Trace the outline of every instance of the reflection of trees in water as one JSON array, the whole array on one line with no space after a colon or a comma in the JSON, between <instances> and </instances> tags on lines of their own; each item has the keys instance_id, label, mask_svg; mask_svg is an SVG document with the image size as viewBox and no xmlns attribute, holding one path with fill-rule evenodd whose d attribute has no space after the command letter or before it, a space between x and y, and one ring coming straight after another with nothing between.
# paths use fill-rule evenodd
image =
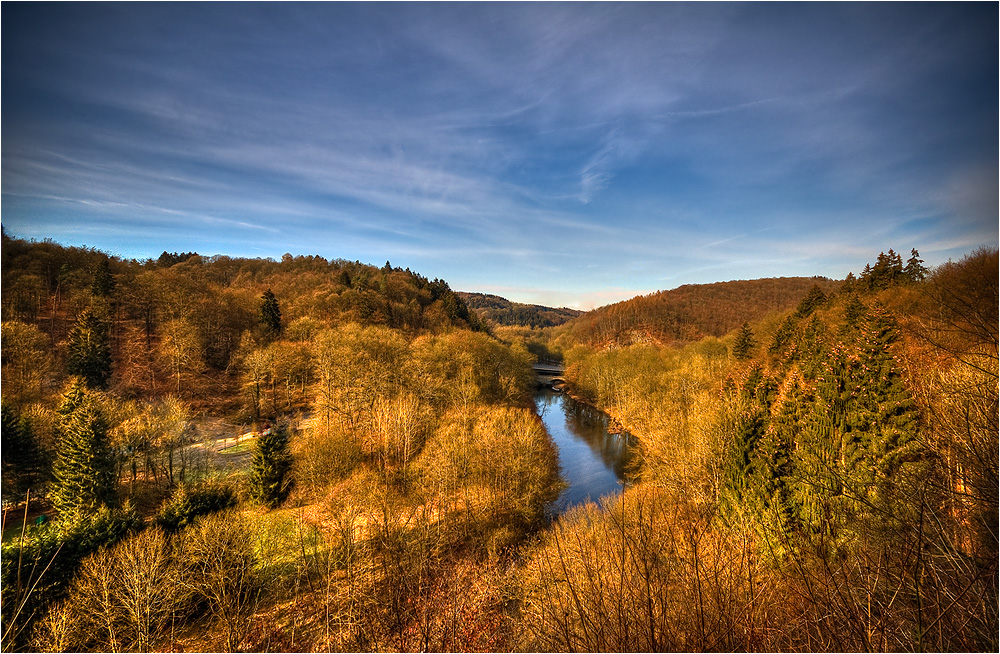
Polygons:
<instances>
[{"instance_id":1,"label":"reflection of trees in water","mask_svg":"<svg viewBox=\"0 0 1000 654\"><path fill-rule=\"evenodd\" d=\"M562 406L569 429L586 443L593 451L599 455L606 466L611 469L619 480L625 480L632 457L632 436L626 433L616 434L608 433L609 419L605 413L591 406L574 400L568 396L562 396Z\"/></svg>"}]
</instances>

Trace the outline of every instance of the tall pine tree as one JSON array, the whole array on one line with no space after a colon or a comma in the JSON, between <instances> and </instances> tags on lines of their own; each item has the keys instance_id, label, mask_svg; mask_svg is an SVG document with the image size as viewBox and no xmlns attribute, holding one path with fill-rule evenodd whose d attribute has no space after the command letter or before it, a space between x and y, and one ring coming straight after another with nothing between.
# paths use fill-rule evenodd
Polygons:
<instances>
[{"instance_id":1,"label":"tall pine tree","mask_svg":"<svg viewBox=\"0 0 1000 654\"><path fill-rule=\"evenodd\" d=\"M111 350L107 325L89 309L85 309L81 314L69 334L67 369L70 374L82 377L90 389L105 389L111 376L112 368Z\"/></svg>"},{"instance_id":2,"label":"tall pine tree","mask_svg":"<svg viewBox=\"0 0 1000 654\"><path fill-rule=\"evenodd\" d=\"M752 362L732 389L738 394L739 413L736 417L734 437L723 457L723 494L731 507L740 507L758 513L764 511L766 502L761 491L761 470L759 448L767 430L771 405L778 390L776 380L767 373L759 363Z\"/></svg>"},{"instance_id":3,"label":"tall pine tree","mask_svg":"<svg viewBox=\"0 0 1000 654\"><path fill-rule=\"evenodd\" d=\"M856 294L851 293L848 301L844 308L843 321L841 327L841 332L848 332L857 327L860 319L866 310L865 306L861 301Z\"/></svg>"},{"instance_id":4,"label":"tall pine tree","mask_svg":"<svg viewBox=\"0 0 1000 654\"><path fill-rule=\"evenodd\" d=\"M797 306L795 315L800 318L804 318L809 316L826 302L827 298L817 283L810 290L803 298Z\"/></svg>"},{"instance_id":5,"label":"tall pine tree","mask_svg":"<svg viewBox=\"0 0 1000 654\"><path fill-rule=\"evenodd\" d=\"M10 500L23 499L28 490L32 490L32 495L37 495L39 488L46 478L47 464L44 450L40 447L31 425L13 406L3 403L1 412L2 416L0 457L2 461L3 497L5 501Z\"/></svg>"},{"instance_id":6,"label":"tall pine tree","mask_svg":"<svg viewBox=\"0 0 1000 654\"><path fill-rule=\"evenodd\" d=\"M797 354L796 350L798 329L798 321L795 315L788 315L780 324L774 334L772 342L768 352L788 362L795 360Z\"/></svg>"},{"instance_id":7,"label":"tall pine tree","mask_svg":"<svg viewBox=\"0 0 1000 654\"><path fill-rule=\"evenodd\" d=\"M287 427L280 426L266 429L258 436L251 465L250 482L250 494L257 501L271 508L278 506L286 497L289 489L292 458Z\"/></svg>"},{"instance_id":8,"label":"tall pine tree","mask_svg":"<svg viewBox=\"0 0 1000 654\"><path fill-rule=\"evenodd\" d=\"M115 459L108 440L108 423L100 406L95 398L85 393L81 397L79 384L73 384L64 396L60 412L62 416L59 426L60 438L56 460L53 467L54 482L49 496L54 506L65 516L88 515L101 507L114 505L116 497Z\"/></svg>"},{"instance_id":9,"label":"tall pine tree","mask_svg":"<svg viewBox=\"0 0 1000 654\"><path fill-rule=\"evenodd\" d=\"M260 321L268 331L275 335L279 333L281 329L281 311L277 299L270 288L261 296L260 311Z\"/></svg>"},{"instance_id":10,"label":"tall pine tree","mask_svg":"<svg viewBox=\"0 0 1000 654\"><path fill-rule=\"evenodd\" d=\"M105 257L100 260L95 270L91 290L93 295L97 297L109 297L117 286L111 271L109 258Z\"/></svg>"},{"instance_id":11,"label":"tall pine tree","mask_svg":"<svg viewBox=\"0 0 1000 654\"><path fill-rule=\"evenodd\" d=\"M736 359L742 361L749 359L756 344L754 339L752 330L747 322L744 322L740 329L733 346L733 354Z\"/></svg>"},{"instance_id":12,"label":"tall pine tree","mask_svg":"<svg viewBox=\"0 0 1000 654\"><path fill-rule=\"evenodd\" d=\"M803 413L809 402L809 392L799 374L793 370L782 383L778 395L771 407L768 423L754 449L751 459L753 481L748 496L760 512L759 523L769 531L789 532L797 522L799 512L792 493L793 473L792 451L801 427Z\"/></svg>"},{"instance_id":13,"label":"tall pine tree","mask_svg":"<svg viewBox=\"0 0 1000 654\"><path fill-rule=\"evenodd\" d=\"M858 521L874 523L892 512L885 508L886 496L902 466L920 456L917 437L917 408L899 370L891 347L899 337L897 323L883 307L877 305L860 318L857 332L846 334L847 341L832 346L816 381L816 398L801 430L802 441L795 451L797 502L802 508L804 521L814 532L843 536L842 543L850 540L842 531Z\"/></svg>"},{"instance_id":14,"label":"tall pine tree","mask_svg":"<svg viewBox=\"0 0 1000 654\"><path fill-rule=\"evenodd\" d=\"M911 251L911 256L908 260L903 272L908 281L913 282L920 282L925 280L928 270L923 264L923 260L919 258L919 253L914 247Z\"/></svg>"},{"instance_id":15,"label":"tall pine tree","mask_svg":"<svg viewBox=\"0 0 1000 654\"><path fill-rule=\"evenodd\" d=\"M917 448L918 409L909 390L906 386L892 348L893 344L900 339L899 327L895 319L883 306L876 304L865 317L859 345L859 353L864 371L864 378L858 400L858 406L863 416L862 421L870 426L866 447L869 460L873 463L878 482L894 474L905 461L914 458Z\"/></svg>"},{"instance_id":16,"label":"tall pine tree","mask_svg":"<svg viewBox=\"0 0 1000 654\"><path fill-rule=\"evenodd\" d=\"M61 421L67 420L71 414L85 402L89 396L85 379L78 377L71 377L66 387L61 396L57 407L57 411Z\"/></svg>"}]
</instances>

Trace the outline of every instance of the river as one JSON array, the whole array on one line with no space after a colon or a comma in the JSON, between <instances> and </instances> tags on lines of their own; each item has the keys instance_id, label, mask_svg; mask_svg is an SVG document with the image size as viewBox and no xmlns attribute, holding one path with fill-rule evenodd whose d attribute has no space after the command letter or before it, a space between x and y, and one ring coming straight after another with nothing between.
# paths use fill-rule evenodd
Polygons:
<instances>
[{"instance_id":1,"label":"river","mask_svg":"<svg viewBox=\"0 0 1000 654\"><path fill-rule=\"evenodd\" d=\"M561 473L568 486L557 500L555 509L560 513L589 500L598 501L601 497L621 492L626 478L626 471L632 452L627 435L608 433L608 416L592 407L574 400L567 395L543 388L535 396L536 409L553 441L558 448Z\"/></svg>"}]
</instances>

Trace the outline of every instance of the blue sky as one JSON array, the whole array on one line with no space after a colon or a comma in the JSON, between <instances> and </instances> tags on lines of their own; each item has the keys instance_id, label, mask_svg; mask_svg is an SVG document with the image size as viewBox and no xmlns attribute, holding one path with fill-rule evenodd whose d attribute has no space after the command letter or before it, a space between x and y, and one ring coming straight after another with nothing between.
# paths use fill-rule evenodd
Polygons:
<instances>
[{"instance_id":1,"label":"blue sky","mask_svg":"<svg viewBox=\"0 0 1000 654\"><path fill-rule=\"evenodd\" d=\"M587 308L682 284L792 275L845 276L891 247L905 255L915 246L931 266L998 242L998 4L442 3L19 4L2 3L2 225L12 235L94 247L127 257L157 257L162 250L279 258L286 252L397 265L447 280L454 289L495 293L519 301Z\"/></svg>"}]
</instances>

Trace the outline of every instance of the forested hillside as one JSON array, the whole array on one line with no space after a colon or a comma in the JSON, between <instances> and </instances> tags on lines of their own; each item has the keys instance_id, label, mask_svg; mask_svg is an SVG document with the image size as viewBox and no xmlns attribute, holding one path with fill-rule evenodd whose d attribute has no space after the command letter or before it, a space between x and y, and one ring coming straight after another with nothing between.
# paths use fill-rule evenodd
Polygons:
<instances>
[{"instance_id":1,"label":"forested hillside","mask_svg":"<svg viewBox=\"0 0 1000 654\"><path fill-rule=\"evenodd\" d=\"M89 319L100 332L113 360L106 383L129 397L151 397L170 392L196 403L231 404L249 349L276 341L275 381L287 389L307 387L295 345L310 340L318 330L347 322L385 326L412 334L428 331L439 332L455 328L483 329L478 319L445 282L386 265L382 268L341 260L330 261L316 256L284 256L281 261L164 252L157 260L141 261L125 260L91 249L60 246L50 242L30 243L3 235L3 320L28 325L45 352L36 390L43 393L58 384L73 345L72 331ZM261 316L262 298L266 291L277 305L278 321L269 325Z\"/></svg>"},{"instance_id":2,"label":"forested hillside","mask_svg":"<svg viewBox=\"0 0 1000 654\"><path fill-rule=\"evenodd\" d=\"M839 287L839 283L822 277L808 278L797 277L725 282L700 285L684 285L672 290L658 292L606 306L587 313L571 323L570 332L574 340L597 346L613 344L650 343L663 344L690 343L708 336L720 337L746 321L759 320L772 313L794 307L814 286L827 293Z\"/></svg>"},{"instance_id":3,"label":"forested hillside","mask_svg":"<svg viewBox=\"0 0 1000 654\"><path fill-rule=\"evenodd\" d=\"M536 328L550 327L562 324L582 314L582 311L566 308L555 308L538 305L531 305L513 302L501 297L489 294L458 292L458 294L475 313L487 324Z\"/></svg>"},{"instance_id":4,"label":"forested hillside","mask_svg":"<svg viewBox=\"0 0 1000 654\"><path fill-rule=\"evenodd\" d=\"M394 267L289 255L279 261L165 252L156 260L132 261L89 249L4 237L2 256L3 649L44 651L695 651L996 651L998 644L998 252L987 248L929 271L915 250L906 264L892 249L841 282L812 278L771 279L684 287L606 307L555 326L505 326L477 314L447 283ZM622 493L551 518L561 487L558 453L531 403L535 357L565 362L569 393L607 412L636 439L634 479Z\"/></svg>"},{"instance_id":5,"label":"forested hillside","mask_svg":"<svg viewBox=\"0 0 1000 654\"><path fill-rule=\"evenodd\" d=\"M928 272L915 252L907 265L891 250L835 289L809 291L793 308L743 325L720 338L710 337L678 348L647 343L594 348L589 331L567 353L567 376L577 394L609 412L640 440L642 480L602 510L583 509L560 522L535 557L527 620L539 637L538 648L589 650L877 650L994 651L998 632L998 258L996 249L983 249Z\"/></svg>"},{"instance_id":6,"label":"forested hillside","mask_svg":"<svg viewBox=\"0 0 1000 654\"><path fill-rule=\"evenodd\" d=\"M484 333L478 320L445 282L391 267L286 255L281 262L165 253L154 262L125 260L93 250L17 240L3 235L3 648L107 651L325 649L487 649L508 635L494 589L506 559L541 523L560 486L554 448L528 406L534 383L531 356ZM479 613L460 634L445 627L458 611Z\"/></svg>"}]
</instances>

